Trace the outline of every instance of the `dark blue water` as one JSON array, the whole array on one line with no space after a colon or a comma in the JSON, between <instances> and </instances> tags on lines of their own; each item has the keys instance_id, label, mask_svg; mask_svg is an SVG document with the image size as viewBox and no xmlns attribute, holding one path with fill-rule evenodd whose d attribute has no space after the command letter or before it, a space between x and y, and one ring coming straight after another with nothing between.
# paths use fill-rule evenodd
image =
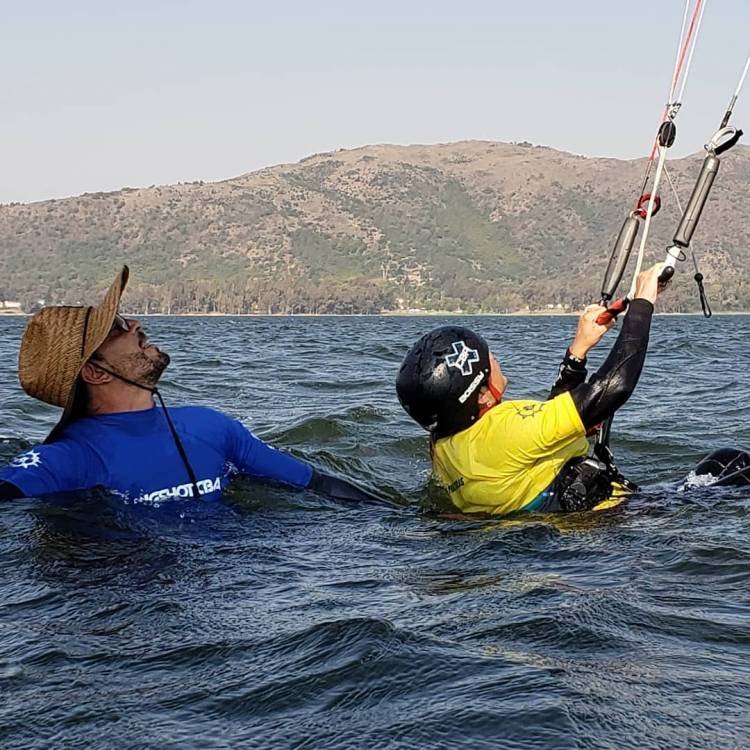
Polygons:
<instances>
[{"instance_id":1,"label":"dark blue water","mask_svg":"<svg viewBox=\"0 0 750 750\"><path fill-rule=\"evenodd\" d=\"M436 520L418 511L431 497L426 437L400 410L392 388L397 366L408 345L438 318L149 319L149 335L174 355L163 391L171 403L207 403L240 418L265 438L329 469L346 473L399 501L403 508L343 508L314 495L237 484L224 504L168 503L157 509L128 506L102 494L60 502L20 501L0 507L0 743L3 748L666 748L736 748L750 744L750 492L713 488L679 491L685 474L707 452L718 445L750 445L749 317L716 317L708 322L693 317L656 319L650 357L637 393L615 422L615 447L624 473L645 487L626 509L607 514L465 522ZM486 318L464 320L487 336L510 380L509 397L544 397L574 326L571 318ZM0 463L46 434L57 411L29 400L17 386L15 361L23 320L2 319L0 328Z\"/></svg>"}]
</instances>

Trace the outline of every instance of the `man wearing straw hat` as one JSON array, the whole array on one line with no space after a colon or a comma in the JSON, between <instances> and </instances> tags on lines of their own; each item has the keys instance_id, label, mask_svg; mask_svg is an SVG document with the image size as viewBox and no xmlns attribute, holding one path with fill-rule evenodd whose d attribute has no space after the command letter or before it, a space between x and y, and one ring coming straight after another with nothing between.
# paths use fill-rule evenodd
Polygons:
<instances>
[{"instance_id":1,"label":"man wearing straw hat","mask_svg":"<svg viewBox=\"0 0 750 750\"><path fill-rule=\"evenodd\" d=\"M341 479L321 473L309 464L271 447L251 434L241 423L213 409L191 406L167 409L156 386L170 356L148 341L138 320L123 318L117 310L130 273L125 265L98 306L60 306L43 308L30 321L23 336L19 357L19 378L24 391L34 398L63 408L62 416L44 443L14 458L0 473L0 500L104 487L139 502L154 504L176 499L218 499L232 474L238 473L302 488L310 488L344 501L379 502L378 498ZM161 409L154 404L154 396L160 400Z\"/></svg>"}]
</instances>

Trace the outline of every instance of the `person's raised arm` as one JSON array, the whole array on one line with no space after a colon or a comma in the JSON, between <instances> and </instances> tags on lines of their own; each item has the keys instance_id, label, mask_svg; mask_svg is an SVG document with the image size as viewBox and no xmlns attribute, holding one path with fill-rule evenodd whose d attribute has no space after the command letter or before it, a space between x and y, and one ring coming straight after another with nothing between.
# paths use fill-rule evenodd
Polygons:
<instances>
[{"instance_id":1,"label":"person's raised arm","mask_svg":"<svg viewBox=\"0 0 750 750\"><path fill-rule=\"evenodd\" d=\"M608 325L599 325L596 321L597 317L607 308L599 305L591 305L586 307L579 319L575 336L559 367L557 378L547 399L552 399L564 392L570 391L584 382L587 374L586 359L589 352L615 323L611 321Z\"/></svg>"},{"instance_id":2,"label":"person's raised arm","mask_svg":"<svg viewBox=\"0 0 750 750\"><path fill-rule=\"evenodd\" d=\"M627 401L638 382L644 363L648 345L651 319L659 289L658 277L664 266L660 263L639 275L636 285L635 298L631 301L619 335L605 362L589 381L574 388L571 392L572 397L585 428L591 428L609 417Z\"/></svg>"}]
</instances>

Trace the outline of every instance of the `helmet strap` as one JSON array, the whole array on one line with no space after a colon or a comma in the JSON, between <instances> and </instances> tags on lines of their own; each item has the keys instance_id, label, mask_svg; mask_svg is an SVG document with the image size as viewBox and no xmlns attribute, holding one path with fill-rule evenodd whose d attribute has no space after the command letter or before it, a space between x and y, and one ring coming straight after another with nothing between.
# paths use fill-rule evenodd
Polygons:
<instances>
[{"instance_id":1,"label":"helmet strap","mask_svg":"<svg viewBox=\"0 0 750 750\"><path fill-rule=\"evenodd\" d=\"M488 383L487 385L488 389L496 401L496 405L501 403L503 395L494 385Z\"/></svg>"},{"instance_id":2,"label":"helmet strap","mask_svg":"<svg viewBox=\"0 0 750 750\"><path fill-rule=\"evenodd\" d=\"M495 400L495 403L491 406L484 407L480 407L479 417L480 417L501 403L503 394L493 385L488 382L486 386L489 391Z\"/></svg>"}]
</instances>

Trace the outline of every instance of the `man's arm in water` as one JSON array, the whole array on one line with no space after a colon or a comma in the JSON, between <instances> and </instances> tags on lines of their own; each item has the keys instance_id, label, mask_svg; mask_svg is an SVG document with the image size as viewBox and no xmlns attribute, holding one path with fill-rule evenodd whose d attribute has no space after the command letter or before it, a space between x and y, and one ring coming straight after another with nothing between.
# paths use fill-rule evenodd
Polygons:
<instances>
[{"instance_id":1,"label":"man's arm in water","mask_svg":"<svg viewBox=\"0 0 750 750\"><path fill-rule=\"evenodd\" d=\"M392 503L365 490L344 479L319 471L306 462L300 460L266 443L255 436L239 422L222 415L227 422L229 438L229 457L240 473L259 478L281 482L303 489L311 489L342 502L392 505Z\"/></svg>"},{"instance_id":2,"label":"man's arm in water","mask_svg":"<svg viewBox=\"0 0 750 750\"><path fill-rule=\"evenodd\" d=\"M78 490L85 490L105 483L102 466L90 449L83 443L62 439L49 444L37 445L14 458L9 465L0 468L0 500L24 497L37 497Z\"/></svg>"},{"instance_id":3,"label":"man's arm in water","mask_svg":"<svg viewBox=\"0 0 750 750\"><path fill-rule=\"evenodd\" d=\"M349 503L363 503L393 507L395 504L384 498L375 495L341 478L321 472L317 469L313 469L313 473L308 488L326 495L336 500Z\"/></svg>"},{"instance_id":4,"label":"man's arm in water","mask_svg":"<svg viewBox=\"0 0 750 750\"><path fill-rule=\"evenodd\" d=\"M7 500L12 500L20 498L24 496L23 492L17 487L11 483L0 480L0 501Z\"/></svg>"}]
</instances>

